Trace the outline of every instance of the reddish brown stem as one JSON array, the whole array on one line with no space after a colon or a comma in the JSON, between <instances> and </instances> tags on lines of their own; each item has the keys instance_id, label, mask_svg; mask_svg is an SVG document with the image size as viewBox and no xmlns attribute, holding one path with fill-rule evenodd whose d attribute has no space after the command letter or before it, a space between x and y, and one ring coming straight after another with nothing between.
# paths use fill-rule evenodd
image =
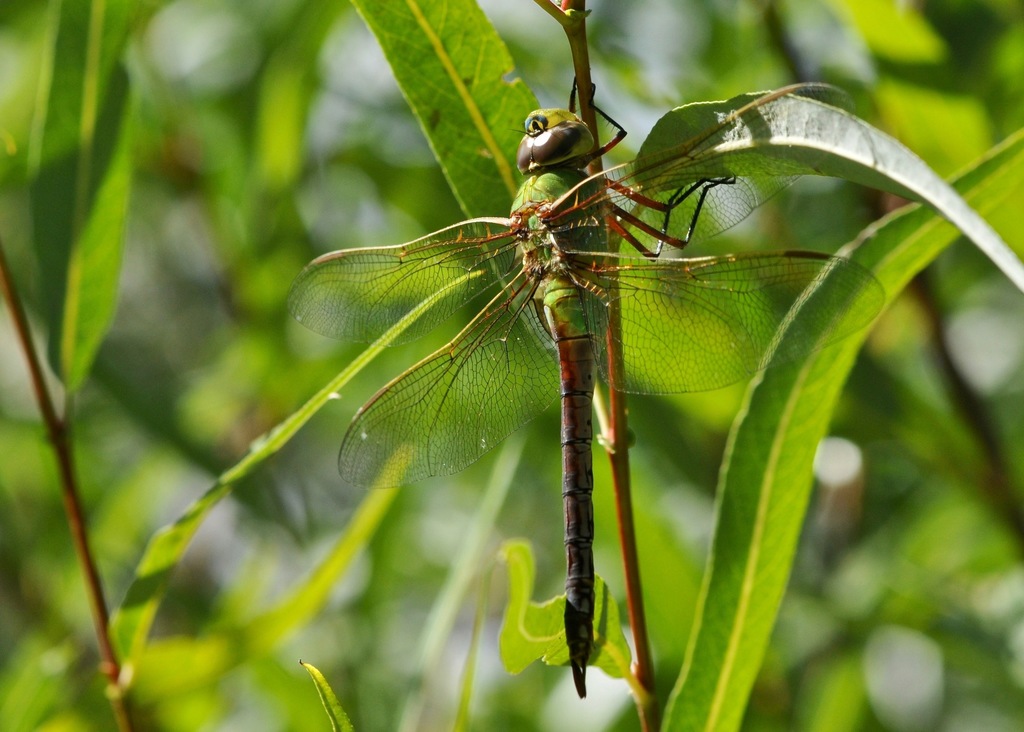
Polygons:
<instances>
[{"instance_id":1,"label":"reddish brown stem","mask_svg":"<svg viewBox=\"0 0 1024 732\"><path fill-rule=\"evenodd\" d=\"M68 423L57 414L34 347L24 311L0 241L0 289L10 311L16 334L26 358L30 377L40 412L56 457L62 492L62 498L74 548L84 578L100 655L100 670L108 678L111 702L118 727L122 732L132 730L131 720L119 685L120 667L109 636L109 616L101 582L89 545L86 524L78 490Z\"/></svg>"},{"instance_id":2,"label":"reddish brown stem","mask_svg":"<svg viewBox=\"0 0 1024 732\"><path fill-rule=\"evenodd\" d=\"M609 392L609 430L606 436L612 472L619 536L626 586L627 610L636 653L634 672L640 685L649 693L646 699L636 699L644 730L657 730L660 726L660 711L655 692L654 668L645 616L635 528L632 509L626 398L624 393L610 387ZM612 382L622 376L622 358L612 339L621 328L618 308L611 308L608 333L609 377Z\"/></svg>"}]
</instances>

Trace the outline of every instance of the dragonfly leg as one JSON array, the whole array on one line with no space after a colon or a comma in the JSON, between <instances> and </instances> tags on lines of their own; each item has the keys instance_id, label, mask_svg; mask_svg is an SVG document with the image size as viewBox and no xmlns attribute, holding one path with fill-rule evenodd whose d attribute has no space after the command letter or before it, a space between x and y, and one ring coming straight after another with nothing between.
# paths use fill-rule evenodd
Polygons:
<instances>
[{"instance_id":1,"label":"dragonfly leg","mask_svg":"<svg viewBox=\"0 0 1024 732\"><path fill-rule=\"evenodd\" d=\"M733 185L736 181L736 176L727 176L718 178L704 179L696 182L688 188L677 191L668 201L669 208L665 215L663 226L663 231L667 231L673 209L699 189L700 193L685 236L682 240L683 244L679 248L688 244L692 237L700 214L708 194L710 190L720 185Z\"/></svg>"},{"instance_id":2,"label":"dragonfly leg","mask_svg":"<svg viewBox=\"0 0 1024 732\"><path fill-rule=\"evenodd\" d=\"M688 242L668 235L667 230L672 209L678 202L672 203L659 201L648 197L616 180L609 178L606 185L611 189L620 193L630 200L649 208L666 213L661 231L656 229L617 205L613 206L615 216L646 233L658 241L658 246L653 252L638 241L636 237L629 234L624 234L624 228L620 226L611 227L644 255L650 257L659 257L665 243L676 248L682 249Z\"/></svg>"},{"instance_id":3,"label":"dragonfly leg","mask_svg":"<svg viewBox=\"0 0 1024 732\"><path fill-rule=\"evenodd\" d=\"M707 196L710 190L720 185L730 185L736 182L735 176L699 180L687 187L678 189L666 202L653 199L617 181L609 179L607 183L608 187L634 202L654 210L664 213L661 229L656 229L620 207L615 206L615 215L659 241L652 256L659 256L664 244L680 249L684 248L691 240ZM675 237L668 234L673 212L684 201L699 190L698 199L684 238ZM625 235L624 238L648 257L650 250L638 244L635 237ZM619 227L611 227L621 234Z\"/></svg>"},{"instance_id":4,"label":"dragonfly leg","mask_svg":"<svg viewBox=\"0 0 1024 732\"><path fill-rule=\"evenodd\" d=\"M599 107L592 104L595 111L616 129L616 132L612 139L600 148L593 154L592 159L600 157L607 153L621 142L627 134L627 131Z\"/></svg>"},{"instance_id":5,"label":"dragonfly leg","mask_svg":"<svg viewBox=\"0 0 1024 732\"><path fill-rule=\"evenodd\" d=\"M613 206L613 214L608 216L609 227L621 236L642 254L650 258L657 258L661 253L664 243L681 248L686 243L675 239L647 224L631 213L617 206ZM619 221L621 220L649 235L658 241L657 248L653 251L645 246L630 232Z\"/></svg>"},{"instance_id":6,"label":"dragonfly leg","mask_svg":"<svg viewBox=\"0 0 1024 732\"><path fill-rule=\"evenodd\" d=\"M607 153L621 142L627 134L626 130L594 103L596 91L596 84L591 84L589 100L590 105L599 115L616 129L616 133L611 140L590 154L586 162L601 157ZM576 112L576 95L578 90L577 79L574 77L569 100L569 110L574 113Z\"/></svg>"},{"instance_id":7,"label":"dragonfly leg","mask_svg":"<svg viewBox=\"0 0 1024 732\"><path fill-rule=\"evenodd\" d=\"M660 254L660 244L657 251L652 251L645 246L630 232L620 223L617 215L613 214L606 217L608 228L622 238L646 257L655 258Z\"/></svg>"},{"instance_id":8,"label":"dragonfly leg","mask_svg":"<svg viewBox=\"0 0 1024 732\"><path fill-rule=\"evenodd\" d=\"M578 79L574 76L570 93L569 102L569 111L576 113L576 103L578 88ZM596 92L596 84L591 83L589 101L592 105Z\"/></svg>"}]
</instances>

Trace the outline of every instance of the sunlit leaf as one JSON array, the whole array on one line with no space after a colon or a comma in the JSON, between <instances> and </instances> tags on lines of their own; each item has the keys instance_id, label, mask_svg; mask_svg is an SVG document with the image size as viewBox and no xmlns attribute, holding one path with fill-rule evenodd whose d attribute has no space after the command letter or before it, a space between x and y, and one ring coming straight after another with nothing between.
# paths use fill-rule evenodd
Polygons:
<instances>
[{"instance_id":1,"label":"sunlit leaf","mask_svg":"<svg viewBox=\"0 0 1024 732\"><path fill-rule=\"evenodd\" d=\"M371 0L352 0L383 48L393 73L416 116L462 208L468 216L504 214L521 180L513 159L526 115L539 105L531 92L520 79L509 83L502 79L514 69L509 51L474 0L412 0L400 3L382 3Z\"/></svg>"},{"instance_id":2,"label":"sunlit leaf","mask_svg":"<svg viewBox=\"0 0 1024 732\"><path fill-rule=\"evenodd\" d=\"M845 17L852 20L867 46L874 55L888 59L894 62L924 64L941 62L949 56L949 49L924 17L919 8L903 7L885 0L841 0L835 4L845 10Z\"/></svg>"},{"instance_id":3,"label":"sunlit leaf","mask_svg":"<svg viewBox=\"0 0 1024 732\"><path fill-rule=\"evenodd\" d=\"M502 660L507 670L516 675L538 659L549 665L569 665L569 657L564 628L565 595L561 595L543 603L536 603L531 600L534 583L534 562L529 543L519 540L511 540L502 547L501 554L509 572L509 600L506 609L499 641ZM618 678L628 675L631 653L622 632L617 605L600 577L595 577L596 604L594 621L595 653L591 657L589 667L599 667L610 676Z\"/></svg>"},{"instance_id":4,"label":"sunlit leaf","mask_svg":"<svg viewBox=\"0 0 1024 732\"><path fill-rule=\"evenodd\" d=\"M811 468L817 444L825 434L838 395L867 332L863 332L811 356L805 363L772 368L758 375L748 392L746 404L733 428L719 486L716 530L705 578L701 604L685 666L676 683L666 715L666 730L724 731L740 728L746 700L767 646L781 598L786 587L811 488ZM928 208L912 207L900 211L865 232L863 241L850 252L851 259L872 270L892 299L908 282L960 233ZM956 183L957 189L983 214L1024 195L1024 133L1018 133Z\"/></svg>"},{"instance_id":5,"label":"sunlit leaf","mask_svg":"<svg viewBox=\"0 0 1024 732\"><path fill-rule=\"evenodd\" d=\"M868 708L865 686L865 676L860 655L851 653L826 660L817 685L813 692L812 712L806 727L807 732L855 732L863 728L862 724Z\"/></svg>"},{"instance_id":6,"label":"sunlit leaf","mask_svg":"<svg viewBox=\"0 0 1024 732\"><path fill-rule=\"evenodd\" d=\"M332 728L335 732L353 732L354 728L336 695L326 679L318 669L311 664L300 661L301 665L308 671L313 680L326 712L331 722Z\"/></svg>"},{"instance_id":7,"label":"sunlit leaf","mask_svg":"<svg viewBox=\"0 0 1024 732\"><path fill-rule=\"evenodd\" d=\"M1020 288L1024 291L1024 265L993 230L958 194L920 159L898 141L833 104L836 90L823 85L807 85L769 93L767 103L763 94L744 95L728 101L690 104L667 113L657 124L641 149L641 154L672 156L674 145L681 144L689 151L696 136L701 156L701 173L706 176L749 176L756 181L764 178L767 172L784 175L826 175L873 187L929 204L955 225ZM721 186L722 195L730 194L730 186ZM716 188L708 198L713 205Z\"/></svg>"}]
</instances>

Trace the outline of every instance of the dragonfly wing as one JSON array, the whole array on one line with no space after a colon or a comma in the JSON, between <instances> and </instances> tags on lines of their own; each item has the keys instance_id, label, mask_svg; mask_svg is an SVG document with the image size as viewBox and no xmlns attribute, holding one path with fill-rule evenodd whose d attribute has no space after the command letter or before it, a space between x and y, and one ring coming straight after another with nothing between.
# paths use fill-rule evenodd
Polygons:
<instances>
[{"instance_id":1,"label":"dragonfly wing","mask_svg":"<svg viewBox=\"0 0 1024 732\"><path fill-rule=\"evenodd\" d=\"M711 390L734 383L773 363L797 360L866 326L878 314L885 300L884 290L871 273L847 259L806 252L786 252L658 261L645 266L611 265L585 291L585 306L593 328L607 328L609 302L616 301L621 319L620 333L611 340L623 360L622 376L612 385L625 392L662 393ZM602 375L608 380L607 338L596 338Z\"/></svg>"},{"instance_id":2,"label":"dragonfly wing","mask_svg":"<svg viewBox=\"0 0 1024 732\"><path fill-rule=\"evenodd\" d=\"M395 342L407 342L428 332L481 290L498 281L511 269L514 260L516 239L507 219L488 218L469 220L399 246L342 250L321 256L304 268L293 283L288 300L289 308L296 319L315 332L335 338L365 342L372 341L401 319L418 310L423 312Z\"/></svg>"},{"instance_id":3,"label":"dragonfly wing","mask_svg":"<svg viewBox=\"0 0 1024 732\"><path fill-rule=\"evenodd\" d=\"M450 474L465 468L549 405L557 397L558 367L551 338L539 323L531 299L534 286L521 277L505 288L454 340L386 385L356 415L343 441L338 461L343 479L357 485L397 485L430 476Z\"/></svg>"},{"instance_id":4,"label":"dragonfly wing","mask_svg":"<svg viewBox=\"0 0 1024 732\"><path fill-rule=\"evenodd\" d=\"M792 182L799 175L815 173L816 153L804 150L799 158L791 153L777 154L781 148L763 144L771 139L778 141L789 135L801 136L808 121L807 110L793 101L811 99L838 107L847 105L842 91L822 84L807 84L767 93L741 95L727 101L693 104L673 110L659 121L632 162L612 168L603 175L608 185L604 199L665 237L680 241L698 241L718 234L743 220L752 210ZM655 236L636 226L629 231L649 248L656 248ZM572 209L579 195L572 191L553 207L560 212ZM593 186L592 178L576 188ZM592 199L588 202L597 207L598 201Z\"/></svg>"}]
</instances>

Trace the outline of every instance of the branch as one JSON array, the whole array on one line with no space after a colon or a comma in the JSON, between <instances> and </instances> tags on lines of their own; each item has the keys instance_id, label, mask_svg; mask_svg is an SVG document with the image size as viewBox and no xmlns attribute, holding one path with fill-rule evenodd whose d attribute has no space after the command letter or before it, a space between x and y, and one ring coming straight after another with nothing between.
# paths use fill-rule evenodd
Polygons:
<instances>
[{"instance_id":1,"label":"branch","mask_svg":"<svg viewBox=\"0 0 1024 732\"><path fill-rule=\"evenodd\" d=\"M100 577L88 543L87 529L76 480L68 423L57 415L31 336L26 317L5 257L0 239L0 291L9 308L17 337L26 359L32 386L47 433L54 450L60 478L64 507L76 555L84 578L101 659L100 669L109 681L109 695L118 727L123 732L130 732L133 728L120 684L120 667L109 636L109 617Z\"/></svg>"}]
</instances>

